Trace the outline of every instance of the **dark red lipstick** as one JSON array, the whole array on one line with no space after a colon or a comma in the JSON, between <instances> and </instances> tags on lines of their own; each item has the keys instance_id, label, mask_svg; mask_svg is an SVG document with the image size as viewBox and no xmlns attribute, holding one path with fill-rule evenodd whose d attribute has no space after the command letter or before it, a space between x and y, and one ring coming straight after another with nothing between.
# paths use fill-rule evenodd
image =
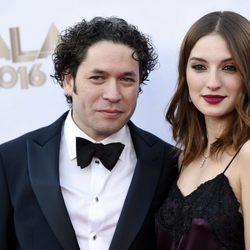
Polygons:
<instances>
[{"instance_id":1,"label":"dark red lipstick","mask_svg":"<svg viewBox=\"0 0 250 250\"><path fill-rule=\"evenodd\" d=\"M210 104L214 104L214 105L219 103L223 101L225 97L226 96L216 95L204 95L202 96L206 102Z\"/></svg>"}]
</instances>

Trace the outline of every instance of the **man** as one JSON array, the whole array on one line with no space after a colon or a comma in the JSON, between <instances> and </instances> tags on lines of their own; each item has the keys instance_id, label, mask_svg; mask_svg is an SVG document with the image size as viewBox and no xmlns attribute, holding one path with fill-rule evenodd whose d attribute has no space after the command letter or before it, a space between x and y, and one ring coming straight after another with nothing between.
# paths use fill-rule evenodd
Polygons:
<instances>
[{"instance_id":1,"label":"man","mask_svg":"<svg viewBox=\"0 0 250 250\"><path fill-rule=\"evenodd\" d=\"M157 57L148 38L137 30L137 28L118 18L103 18L97 17L88 22L84 20L72 27L67 29L62 36L53 56L55 67L55 78L64 89L67 100L71 105L71 109L50 126L36 130L12 141L3 144L0 148L0 249L48 250L107 249L113 250L138 249L155 249L156 245L154 231L154 214L162 202L178 170L174 148L153 135L138 128L130 120L135 109L141 86L155 66ZM113 145L118 146L115 160L112 164L106 157L115 152ZM88 152L93 154L85 160ZM102 145L108 144L108 150Z\"/></svg>"}]
</instances>

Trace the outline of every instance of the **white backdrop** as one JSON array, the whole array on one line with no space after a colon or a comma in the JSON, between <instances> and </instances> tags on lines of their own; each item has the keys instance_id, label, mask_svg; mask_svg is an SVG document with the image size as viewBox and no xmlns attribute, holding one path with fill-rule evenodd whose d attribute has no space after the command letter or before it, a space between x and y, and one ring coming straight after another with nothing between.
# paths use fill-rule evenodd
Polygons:
<instances>
[{"instance_id":1,"label":"white backdrop","mask_svg":"<svg viewBox=\"0 0 250 250\"><path fill-rule=\"evenodd\" d=\"M249 0L212 0L208 1L192 0L184 1L157 0L153 1L143 0L128 0L124 1L110 0L73 0L69 1L63 0L54 0L50 1L44 0L37 1L31 0L0 0L1 7L0 12L0 143L14 138L26 132L48 124L58 118L68 107L63 92L59 86L53 82L50 76L53 71L50 50L56 33L74 24L84 18L89 19L95 16L118 16L139 27L139 29L151 36L159 55L159 64L158 69L151 73L148 85L143 87L143 93L139 96L137 109L132 119L139 126L154 133L163 139L173 143L168 125L164 119L164 114L166 106L170 99L174 90L177 77L177 60L180 43L191 24L204 14L217 10L230 10L238 12L249 19L250 15L250 7Z\"/></svg>"}]
</instances>

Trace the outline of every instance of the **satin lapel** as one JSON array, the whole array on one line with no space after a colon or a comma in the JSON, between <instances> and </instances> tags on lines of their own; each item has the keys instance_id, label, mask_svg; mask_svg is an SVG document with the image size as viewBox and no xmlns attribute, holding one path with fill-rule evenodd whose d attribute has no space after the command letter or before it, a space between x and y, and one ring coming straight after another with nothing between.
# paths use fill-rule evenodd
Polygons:
<instances>
[{"instance_id":1,"label":"satin lapel","mask_svg":"<svg viewBox=\"0 0 250 250\"><path fill-rule=\"evenodd\" d=\"M127 250L133 241L140 229L145 219L150 207L158 181L160 175L161 161L161 157L163 154L163 148L161 144L156 141L152 144L152 140L149 144L142 135L138 137L138 132L135 133L134 129L134 125L130 125L132 137L138 160L136 166L134 174L118 223L110 248L110 250Z\"/></svg>"},{"instance_id":2,"label":"satin lapel","mask_svg":"<svg viewBox=\"0 0 250 250\"><path fill-rule=\"evenodd\" d=\"M44 143L39 143L39 141L31 140L27 142L28 158L28 164L31 183L39 204L51 228L64 250L78 250L79 248L75 234L69 217L64 202L59 183L59 170L58 172L59 156L60 133L58 133Z\"/></svg>"}]
</instances>

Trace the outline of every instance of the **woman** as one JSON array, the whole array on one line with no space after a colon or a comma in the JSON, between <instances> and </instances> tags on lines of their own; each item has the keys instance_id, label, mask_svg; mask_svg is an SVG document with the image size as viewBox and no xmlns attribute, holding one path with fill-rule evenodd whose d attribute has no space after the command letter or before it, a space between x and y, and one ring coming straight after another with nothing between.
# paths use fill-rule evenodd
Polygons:
<instances>
[{"instance_id":1,"label":"woman","mask_svg":"<svg viewBox=\"0 0 250 250\"><path fill-rule=\"evenodd\" d=\"M187 33L181 46L179 62L179 76L177 88L166 115L166 119L170 122L173 130L173 137L183 150L180 160L180 172L179 177L156 216L156 226L158 241L158 249L198 250L237 249L250 249L250 25L249 20L234 12L211 12L194 23Z\"/></svg>"}]
</instances>

